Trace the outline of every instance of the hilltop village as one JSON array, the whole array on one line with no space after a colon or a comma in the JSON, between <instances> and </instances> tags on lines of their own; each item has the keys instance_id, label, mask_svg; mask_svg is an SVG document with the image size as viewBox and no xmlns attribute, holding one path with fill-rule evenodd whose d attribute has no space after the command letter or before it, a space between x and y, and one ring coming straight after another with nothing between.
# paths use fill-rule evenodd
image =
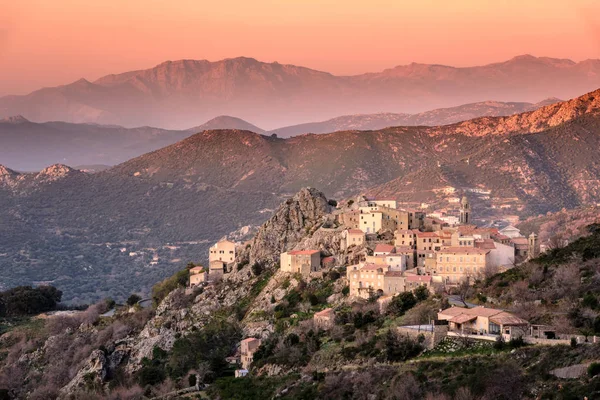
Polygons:
<instances>
[{"instance_id":1,"label":"hilltop village","mask_svg":"<svg viewBox=\"0 0 600 400\"><path fill-rule=\"evenodd\" d=\"M395 200L362 198L359 202L351 201L338 204L332 214L336 225L335 230L341 233L339 250L346 251L359 247L367 249L354 264L342 265L336 255L322 256L320 248L295 249L279 254L280 271L292 274L299 274L306 278L322 276L322 272L334 266L345 266L351 295L367 299L374 297L391 296L423 286L432 292L468 284L511 268L519 263L538 256L542 250L537 235L533 232L527 237L522 236L518 229L510 225L502 229L494 228L480 228L472 224L471 208L467 196L460 200L460 217L449 222L420 211L399 209ZM220 279L229 272L236 258L236 243L223 239L210 248L208 269L199 265L191 270L190 286L194 286Z\"/></svg>"},{"instance_id":2,"label":"hilltop village","mask_svg":"<svg viewBox=\"0 0 600 400\"><path fill-rule=\"evenodd\" d=\"M510 269L541 254L541 247L535 232L524 238L517 228L510 225L502 229L478 227L472 224L471 208L467 197L462 197L455 224L418 211L399 209L395 200L363 198L342 203L330 203L332 210L327 219L331 225L317 230L330 238L313 240L279 254L278 274L308 281L324 278L334 268L345 272L348 293L347 304L374 303L382 315L402 293L424 298L443 293L450 294L459 292L463 288ZM591 339L577 334L561 335L554 326L531 324L526 320L508 311L470 304L463 299L441 309L430 323L395 327L401 336L421 341L425 349L432 349L446 338L458 338L489 342L504 341L524 341L530 344L568 344L572 339L584 344ZM237 244L223 239L210 248L208 269L198 265L190 270L190 289L221 280L232 272L238 252L251 246L251 242ZM249 374L254 355L268 337L263 335L249 336L240 342L235 360L242 367L234 372L237 378ZM311 323L317 330L326 331L333 327L338 316L335 305L313 313ZM324 255L318 243L322 241L328 242L339 238L339 243L327 246L337 248L339 253ZM591 341L596 342L597 338L592 336Z\"/></svg>"}]
</instances>

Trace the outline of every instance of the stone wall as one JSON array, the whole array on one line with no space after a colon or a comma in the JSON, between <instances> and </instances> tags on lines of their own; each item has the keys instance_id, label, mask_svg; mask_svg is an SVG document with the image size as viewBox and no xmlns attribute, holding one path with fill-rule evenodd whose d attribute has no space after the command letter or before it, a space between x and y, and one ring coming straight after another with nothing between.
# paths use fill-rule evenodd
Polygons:
<instances>
[{"instance_id":1,"label":"stone wall","mask_svg":"<svg viewBox=\"0 0 600 400\"><path fill-rule=\"evenodd\" d=\"M448 325L421 325L419 326L405 326L397 328L397 332L401 335L406 336L418 342L420 335L425 339L421 344L428 350L432 349L448 335Z\"/></svg>"}]
</instances>

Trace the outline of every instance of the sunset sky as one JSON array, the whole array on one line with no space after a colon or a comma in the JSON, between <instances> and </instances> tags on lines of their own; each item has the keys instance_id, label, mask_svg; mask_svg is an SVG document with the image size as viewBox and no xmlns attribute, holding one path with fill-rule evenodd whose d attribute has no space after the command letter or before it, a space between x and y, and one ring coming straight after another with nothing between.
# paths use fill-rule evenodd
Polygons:
<instances>
[{"instance_id":1,"label":"sunset sky","mask_svg":"<svg viewBox=\"0 0 600 400\"><path fill-rule=\"evenodd\" d=\"M437 63L459 66L476 65L505 60L519 54L568 58L578 61L589 58L600 58L600 6L598 0L509 0L492 2L477 0L360 0L169 0L17 0L0 0L0 95L26 93L41 87L68 83L83 77L93 80L106 74L151 67L163 61L186 58L215 60L243 55L270 62L275 61L305 66L338 74L352 74L374 71L412 62Z\"/></svg>"}]
</instances>

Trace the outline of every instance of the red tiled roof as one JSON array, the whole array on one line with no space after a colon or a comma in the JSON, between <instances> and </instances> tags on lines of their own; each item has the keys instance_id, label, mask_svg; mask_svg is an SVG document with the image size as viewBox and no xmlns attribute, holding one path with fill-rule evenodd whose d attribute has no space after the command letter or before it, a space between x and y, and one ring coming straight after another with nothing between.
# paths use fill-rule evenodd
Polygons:
<instances>
[{"instance_id":1,"label":"red tiled roof","mask_svg":"<svg viewBox=\"0 0 600 400\"><path fill-rule=\"evenodd\" d=\"M413 252L414 250L409 246L396 246L396 253L405 252Z\"/></svg>"},{"instance_id":2,"label":"red tiled roof","mask_svg":"<svg viewBox=\"0 0 600 400\"><path fill-rule=\"evenodd\" d=\"M358 229L348 229L348 233L353 234L364 234L364 232L362 230Z\"/></svg>"},{"instance_id":3,"label":"red tiled roof","mask_svg":"<svg viewBox=\"0 0 600 400\"><path fill-rule=\"evenodd\" d=\"M515 238L513 238L512 237L511 242L518 245L528 245L528 239L524 237L519 237Z\"/></svg>"},{"instance_id":4,"label":"red tiled roof","mask_svg":"<svg viewBox=\"0 0 600 400\"><path fill-rule=\"evenodd\" d=\"M433 232L421 232L417 233L417 235L418 238L428 237L435 238L439 237L439 235L437 233Z\"/></svg>"},{"instance_id":5,"label":"red tiled roof","mask_svg":"<svg viewBox=\"0 0 600 400\"><path fill-rule=\"evenodd\" d=\"M332 308L328 308L314 314L316 316L322 316L326 317L331 315L332 313L333 315L333 310Z\"/></svg>"},{"instance_id":6,"label":"red tiled roof","mask_svg":"<svg viewBox=\"0 0 600 400\"><path fill-rule=\"evenodd\" d=\"M385 266L381 265L372 263L367 263L359 270L364 271L374 271L385 268L383 267Z\"/></svg>"},{"instance_id":7,"label":"red tiled roof","mask_svg":"<svg viewBox=\"0 0 600 400\"><path fill-rule=\"evenodd\" d=\"M385 244L379 244L375 247L374 252L377 253L390 253L394 251L394 246Z\"/></svg>"},{"instance_id":8,"label":"red tiled roof","mask_svg":"<svg viewBox=\"0 0 600 400\"><path fill-rule=\"evenodd\" d=\"M311 255L316 253L320 253L320 250L294 250L296 251L291 251L287 254L294 255Z\"/></svg>"}]
</instances>

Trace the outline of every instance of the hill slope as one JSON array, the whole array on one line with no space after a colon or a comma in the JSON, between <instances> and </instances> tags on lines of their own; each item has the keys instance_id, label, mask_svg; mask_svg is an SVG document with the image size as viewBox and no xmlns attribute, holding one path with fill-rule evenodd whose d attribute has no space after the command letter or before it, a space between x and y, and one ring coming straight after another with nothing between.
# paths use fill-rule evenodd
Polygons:
<instances>
[{"instance_id":1,"label":"hill slope","mask_svg":"<svg viewBox=\"0 0 600 400\"><path fill-rule=\"evenodd\" d=\"M52 281L87 300L109 295L124 296L134 290L147 290L149 283L176 270L182 260L203 260L210 243L233 231L264 221L281 198L306 186L320 187L327 196L339 199L362 193L380 194L407 201L444 201L439 189L452 185L459 193L476 190L485 194L472 196L477 218L489 218L509 204L508 213L529 216L600 201L600 112L600 94L600 90L570 101L547 106L532 112L506 117L489 117L441 127L402 127L373 131L348 131L322 135L304 135L288 139L275 138L246 131L226 130L204 131L175 144L131 160L108 170L92 174L74 171L62 166L53 167L41 174L20 174L6 168L0 170L0 281L8 286L35 281Z\"/></svg>"},{"instance_id":2,"label":"hill slope","mask_svg":"<svg viewBox=\"0 0 600 400\"><path fill-rule=\"evenodd\" d=\"M397 67L380 72L351 76L338 76L297 66L261 62L251 58L235 58L215 62L189 60L169 61L149 69L106 76L92 83L84 79L67 85L39 90L24 96L9 96L0 98L0 115L22 115L33 121L61 120L71 122L90 122L128 126L158 126L167 128L184 129L216 115L233 115L254 121L261 126L273 128L342 115L388 111L419 112L429 109L490 100L530 102L549 97L570 98L600 86L600 60L588 60L578 63L568 60L519 56L505 62L481 66L461 68L437 65L413 64Z\"/></svg>"},{"instance_id":3,"label":"hill slope","mask_svg":"<svg viewBox=\"0 0 600 400\"><path fill-rule=\"evenodd\" d=\"M289 137L307 133L325 133L346 130L376 130L394 126L436 126L447 125L480 117L489 116L507 116L534 110L544 106L560 102L558 99L548 99L535 104L529 103L504 102L490 101L467 104L455 107L437 109L415 114L401 114L387 113L351 115L337 117L326 121L300 124L276 129L268 133L274 133L281 137Z\"/></svg>"}]
</instances>

